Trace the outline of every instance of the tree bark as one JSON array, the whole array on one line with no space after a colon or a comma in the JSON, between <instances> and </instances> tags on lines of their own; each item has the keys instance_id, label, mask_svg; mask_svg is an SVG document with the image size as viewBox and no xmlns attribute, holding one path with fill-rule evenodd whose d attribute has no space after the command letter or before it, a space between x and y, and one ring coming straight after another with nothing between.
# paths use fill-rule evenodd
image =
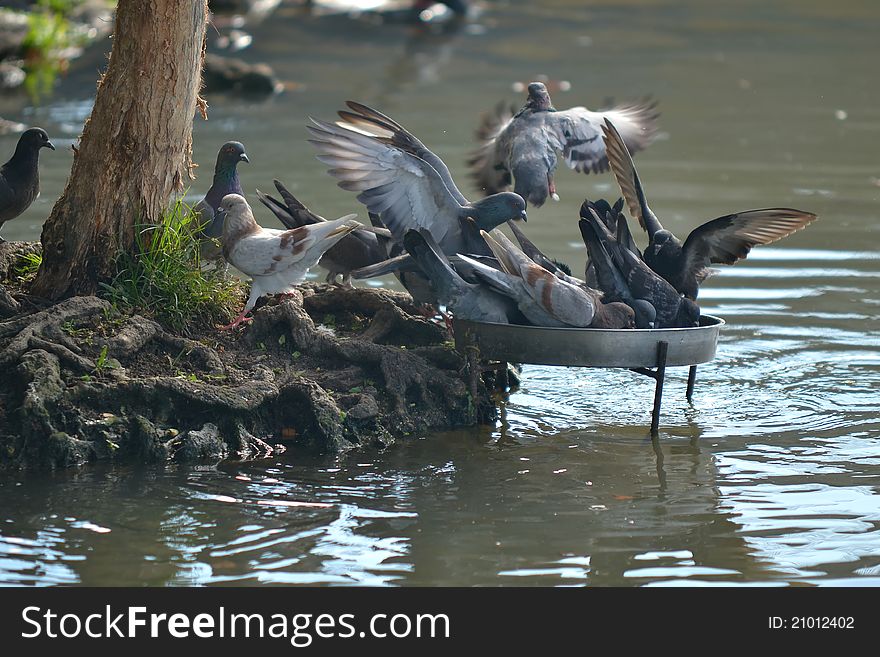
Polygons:
<instances>
[{"instance_id":1,"label":"tree bark","mask_svg":"<svg viewBox=\"0 0 880 657\"><path fill-rule=\"evenodd\" d=\"M185 180L193 179L191 155L192 120L198 108L204 115L205 105L199 95L208 9L206 0L119 0L111 55L106 73L99 82L95 104L75 152L70 179L44 226L42 234L43 262L33 287L34 294L55 300L73 295L94 293L100 281L112 277L116 255L134 248L135 225L157 223L173 192L182 190Z\"/></svg>"}]
</instances>

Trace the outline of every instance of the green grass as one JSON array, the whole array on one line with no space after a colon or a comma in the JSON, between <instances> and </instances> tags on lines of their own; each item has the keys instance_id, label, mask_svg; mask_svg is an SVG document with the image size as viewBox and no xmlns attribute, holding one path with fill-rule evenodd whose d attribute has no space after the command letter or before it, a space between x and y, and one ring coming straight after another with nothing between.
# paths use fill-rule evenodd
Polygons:
<instances>
[{"instance_id":1,"label":"green grass","mask_svg":"<svg viewBox=\"0 0 880 657\"><path fill-rule=\"evenodd\" d=\"M19 257L13 268L15 274L22 283L26 283L32 281L35 277L42 262L42 253L26 253Z\"/></svg>"},{"instance_id":2,"label":"green grass","mask_svg":"<svg viewBox=\"0 0 880 657\"><path fill-rule=\"evenodd\" d=\"M204 269L200 258L197 219L189 206L178 200L163 216L160 224L138 227L135 254L121 254L117 261L117 274L110 283L103 285L103 296L121 309L142 313L177 331L190 332L198 326L231 320L244 303L244 283L218 269Z\"/></svg>"}]
</instances>

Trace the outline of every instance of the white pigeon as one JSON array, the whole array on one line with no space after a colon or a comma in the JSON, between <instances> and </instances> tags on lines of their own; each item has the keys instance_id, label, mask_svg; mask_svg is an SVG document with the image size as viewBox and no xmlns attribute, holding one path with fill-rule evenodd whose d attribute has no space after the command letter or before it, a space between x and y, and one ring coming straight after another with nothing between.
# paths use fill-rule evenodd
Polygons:
<instances>
[{"instance_id":1,"label":"white pigeon","mask_svg":"<svg viewBox=\"0 0 880 657\"><path fill-rule=\"evenodd\" d=\"M218 212L223 214L223 255L228 262L253 279L250 296L243 310L232 323L221 328L231 329L252 318L244 317L254 306L259 298L268 294L288 294L304 280L309 269L317 264L322 255L346 235L361 227L360 223L353 220L357 215L351 214L335 220L316 223L289 230L267 229L257 223L245 198L237 194L228 194L222 199Z\"/></svg>"}]
</instances>

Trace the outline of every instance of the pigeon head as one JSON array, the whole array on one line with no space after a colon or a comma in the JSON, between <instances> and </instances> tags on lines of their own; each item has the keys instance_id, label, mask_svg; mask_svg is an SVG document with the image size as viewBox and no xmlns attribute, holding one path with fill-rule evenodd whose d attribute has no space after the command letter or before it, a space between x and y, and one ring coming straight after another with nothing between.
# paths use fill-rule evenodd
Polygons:
<instances>
[{"instance_id":1,"label":"pigeon head","mask_svg":"<svg viewBox=\"0 0 880 657\"><path fill-rule=\"evenodd\" d=\"M38 127L34 127L25 131L20 137L15 151L16 155L20 154L37 154L41 148L45 147L55 151L55 147L50 140L45 130Z\"/></svg>"},{"instance_id":2,"label":"pigeon head","mask_svg":"<svg viewBox=\"0 0 880 657\"><path fill-rule=\"evenodd\" d=\"M224 144L219 150L215 169L215 173L226 172L234 172L239 161L250 162L242 143L235 141L231 141Z\"/></svg>"},{"instance_id":3,"label":"pigeon head","mask_svg":"<svg viewBox=\"0 0 880 657\"><path fill-rule=\"evenodd\" d=\"M234 241L249 233L258 231L259 227L254 218L251 208L243 196L236 194L227 194L222 200L217 211L219 218L223 225L223 242L227 247Z\"/></svg>"},{"instance_id":4,"label":"pigeon head","mask_svg":"<svg viewBox=\"0 0 880 657\"><path fill-rule=\"evenodd\" d=\"M647 328L650 329L656 328L656 309L650 302L644 299L633 299L627 303L633 310L635 314L635 327L643 329Z\"/></svg>"},{"instance_id":5,"label":"pigeon head","mask_svg":"<svg viewBox=\"0 0 880 657\"><path fill-rule=\"evenodd\" d=\"M513 192L502 192L490 196L473 203L474 212L469 213L474 219L480 230L490 231L508 220L527 219L525 200L519 195Z\"/></svg>"},{"instance_id":6,"label":"pigeon head","mask_svg":"<svg viewBox=\"0 0 880 657\"><path fill-rule=\"evenodd\" d=\"M633 309L625 303L619 302L606 303L600 304L596 310L596 315L591 326L598 328L630 329L635 327L635 314Z\"/></svg>"},{"instance_id":7,"label":"pigeon head","mask_svg":"<svg viewBox=\"0 0 880 657\"><path fill-rule=\"evenodd\" d=\"M526 107L533 111L555 111L548 91L545 84L540 82L533 82L528 85L528 97Z\"/></svg>"}]
</instances>

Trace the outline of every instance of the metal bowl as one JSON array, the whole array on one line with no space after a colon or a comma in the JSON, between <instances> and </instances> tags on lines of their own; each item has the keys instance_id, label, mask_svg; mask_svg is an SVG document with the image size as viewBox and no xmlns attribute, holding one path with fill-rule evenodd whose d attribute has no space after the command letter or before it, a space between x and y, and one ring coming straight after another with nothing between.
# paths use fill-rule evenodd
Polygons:
<instances>
[{"instance_id":1,"label":"metal bowl","mask_svg":"<svg viewBox=\"0 0 880 657\"><path fill-rule=\"evenodd\" d=\"M715 356L720 327L725 324L723 319L709 315L701 315L699 327L659 329L602 329L552 328L475 322L459 319L453 319L456 348L463 353L470 346L477 346L481 358L517 363L583 367L651 368L658 366L658 350L660 341L668 342L665 366L686 366L710 362Z\"/></svg>"}]
</instances>

